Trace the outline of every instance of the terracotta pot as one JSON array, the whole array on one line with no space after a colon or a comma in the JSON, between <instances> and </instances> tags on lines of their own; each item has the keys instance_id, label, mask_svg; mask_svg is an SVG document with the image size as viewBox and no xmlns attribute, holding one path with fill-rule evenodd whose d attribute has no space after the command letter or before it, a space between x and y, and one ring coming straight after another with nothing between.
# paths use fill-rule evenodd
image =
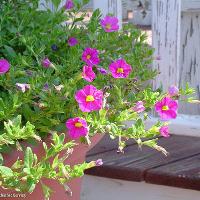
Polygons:
<instances>
[{"instance_id":1,"label":"terracotta pot","mask_svg":"<svg viewBox=\"0 0 200 200\"><path fill-rule=\"evenodd\" d=\"M55 181L51 180L42 180L44 184L45 184L50 187L54 191L52 195L51 196L50 200L80 200L81 182L82 178L77 178L73 180L68 184L68 185L72 191L73 194L71 198L64 189L65 188ZM86 155L87 151L88 151L95 145L100 141L103 136L103 135L98 134L91 138L91 140L92 144L90 146L83 144L81 144L75 147L72 156L69 157L65 162L65 164L70 164L72 167L75 163L76 164L84 162ZM26 200L43 200L44 198L41 186L41 184L38 184L32 194L22 194L24 195ZM17 152L15 151L8 155L4 155L4 163L6 166L10 166L16 161L17 157L23 158L23 152ZM44 154L44 151L41 143L40 145L31 149L36 153L39 158ZM5 190L2 188L0 188L0 196L1 198L1 194L21 194L14 191L9 190ZM49 139L46 141L47 145L50 141ZM6 198L4 199L10 200L14 198ZM17 197L14 199L23 199L22 197L18 198Z\"/></svg>"}]
</instances>

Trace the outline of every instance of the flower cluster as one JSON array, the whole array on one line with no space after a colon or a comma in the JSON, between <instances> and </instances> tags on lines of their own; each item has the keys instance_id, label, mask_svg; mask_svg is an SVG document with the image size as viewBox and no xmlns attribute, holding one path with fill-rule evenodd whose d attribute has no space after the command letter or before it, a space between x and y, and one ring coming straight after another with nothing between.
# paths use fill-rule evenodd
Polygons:
<instances>
[{"instance_id":1,"label":"flower cluster","mask_svg":"<svg viewBox=\"0 0 200 200\"><path fill-rule=\"evenodd\" d=\"M185 91L174 86L170 86L168 92L163 94L160 90L155 90L147 83L156 76L156 72L149 68L149 63L154 59L151 48L146 44L144 35L141 31L136 29L131 25L127 24L120 29L118 18L108 15L103 18L99 10L94 11L90 20L86 24L82 19L88 16L84 13L78 13L84 1L67 0L62 8L57 1L51 1L54 5L54 12L38 10L37 5L38 0L34 1L33 6L30 7L30 1L17 0L8 4L5 0L1 5L2 9L0 13L2 34L2 48L0 52L0 101L1 105L0 112L0 153L9 147L16 147L21 150L23 145L22 140L31 140L42 141L45 154L43 158L39 157L33 153L29 144L25 152L24 159L16 161L17 169L14 167L0 166L1 187L19 191L32 192L37 184L43 179L53 179L65 185L74 178L81 177L86 169L104 164L101 159L88 163L84 163L72 166L68 162L68 156L73 156L72 151L76 144L85 143L90 144L90 138L97 134L109 134L111 138L118 138L119 152L123 152L128 138L134 139L140 146L144 145L165 152L157 144L158 136L169 137L169 120L177 118L178 108L178 102L184 94L184 101L187 95L192 93L190 88L186 87ZM159 121L149 128L146 127L146 122L154 108L159 116ZM49 197L50 190L45 186L45 196ZM20 30L16 34L16 25L20 22ZM126 121L132 121L132 126L126 126ZM51 145L44 144L51 137ZM6 17L12 13L12 20ZM46 139L45 135L51 136Z\"/></svg>"},{"instance_id":2,"label":"flower cluster","mask_svg":"<svg viewBox=\"0 0 200 200\"><path fill-rule=\"evenodd\" d=\"M80 110L83 112L87 112L98 111L102 109L103 103L103 96L104 96L103 92L92 85L86 85L84 88L76 92L75 98L79 105ZM172 99L172 97L178 95L179 90L176 86L170 86L168 94L170 95L165 97L160 101L155 104L155 110L159 115L162 120L168 120L177 118L178 102ZM83 68L82 76L86 81L91 82L95 81L96 75L93 70L94 66L97 66L100 64L99 52L98 49L86 47L82 54L82 60L87 64ZM132 71L132 66L127 63L124 59L118 59L112 62L109 66L109 71L113 78L118 79L124 79L128 77ZM111 32L119 30L118 21L117 17L107 16L99 22L106 32ZM77 138L73 135L80 136L85 136L87 127L83 128L84 126L79 122L80 126L75 125L76 129L69 129L69 125L66 125L69 131L69 135L73 138ZM132 108L134 112L141 113L145 111L144 101L138 101L133 108ZM162 126L159 130L160 134L165 137L169 137L169 130L168 126ZM98 71L103 75L107 75L108 73L106 69L99 67L97 67ZM77 40L75 38L71 38L71 43L77 43ZM73 118L72 121L78 118ZM71 132L74 130L74 134ZM75 133L78 132L78 134Z\"/></svg>"},{"instance_id":3,"label":"flower cluster","mask_svg":"<svg viewBox=\"0 0 200 200\"><path fill-rule=\"evenodd\" d=\"M104 97L103 91L98 89L92 85L86 85L84 88L76 92L75 98L79 105L79 107L82 112L86 112L99 111L103 106L103 95ZM87 64L83 68L82 76L85 80L89 82L93 82L96 77L94 70L93 72L93 67L99 65L100 61L98 50L94 48L86 47L82 54L82 60ZM119 59L114 62L110 64L109 69L110 72L114 78L127 78L132 71L132 67L123 59ZM79 122L73 122L81 119L79 118L72 118L67 121L66 126L68 128L69 134L71 138L75 138L85 136L88 129L85 122L83 126L83 124ZM118 19L115 17L107 16L101 20L101 24L106 32L111 32L115 31L119 29L118 23ZM107 75L108 71L103 68L97 67L98 71L103 75ZM74 46L72 45L78 42L75 38L71 38L71 41L68 41L70 46ZM71 123L75 123L75 125L70 126ZM72 133L74 130L74 134Z\"/></svg>"}]
</instances>

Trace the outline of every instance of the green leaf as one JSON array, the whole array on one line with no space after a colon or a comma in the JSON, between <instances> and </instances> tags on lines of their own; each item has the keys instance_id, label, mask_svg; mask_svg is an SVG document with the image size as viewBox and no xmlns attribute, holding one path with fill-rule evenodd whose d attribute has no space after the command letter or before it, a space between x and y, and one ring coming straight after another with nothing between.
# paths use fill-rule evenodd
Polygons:
<instances>
[{"instance_id":1,"label":"green leaf","mask_svg":"<svg viewBox=\"0 0 200 200\"><path fill-rule=\"evenodd\" d=\"M63 132L60 136L59 134L59 144L62 145L64 141L65 137L65 134Z\"/></svg>"},{"instance_id":2,"label":"green leaf","mask_svg":"<svg viewBox=\"0 0 200 200\"><path fill-rule=\"evenodd\" d=\"M36 184L34 181L34 179L30 177L27 178L27 182L28 192L31 193L32 193L35 188Z\"/></svg>"},{"instance_id":3,"label":"green leaf","mask_svg":"<svg viewBox=\"0 0 200 200\"><path fill-rule=\"evenodd\" d=\"M3 165L3 157L1 153L0 154L0 166Z\"/></svg>"},{"instance_id":4,"label":"green leaf","mask_svg":"<svg viewBox=\"0 0 200 200\"><path fill-rule=\"evenodd\" d=\"M13 171L9 168L4 166L0 166L0 172L3 177L9 177L13 176Z\"/></svg>"},{"instance_id":5,"label":"green leaf","mask_svg":"<svg viewBox=\"0 0 200 200\"><path fill-rule=\"evenodd\" d=\"M53 170L54 169L58 166L59 162L59 158L58 160L59 155L59 153L54 159L52 165Z\"/></svg>"},{"instance_id":6,"label":"green leaf","mask_svg":"<svg viewBox=\"0 0 200 200\"><path fill-rule=\"evenodd\" d=\"M33 153L30 147L27 147L26 152L25 150L24 162L24 166L27 168L31 168L33 164Z\"/></svg>"},{"instance_id":7,"label":"green leaf","mask_svg":"<svg viewBox=\"0 0 200 200\"><path fill-rule=\"evenodd\" d=\"M8 122L4 122L4 125L5 133L0 136L0 145L7 144L12 144L16 142L18 140L25 139L34 138L38 140L40 140L40 137L35 134L35 126L33 125L28 121L25 126L21 127L22 119L21 115L18 115L18 116L12 119L13 120L8 120Z\"/></svg>"},{"instance_id":8,"label":"green leaf","mask_svg":"<svg viewBox=\"0 0 200 200\"><path fill-rule=\"evenodd\" d=\"M89 3L90 0L82 0L83 2L83 4L85 4Z\"/></svg>"},{"instance_id":9,"label":"green leaf","mask_svg":"<svg viewBox=\"0 0 200 200\"><path fill-rule=\"evenodd\" d=\"M13 48L9 46L5 45L4 44L5 52L6 53L8 57L13 58L17 56Z\"/></svg>"},{"instance_id":10,"label":"green leaf","mask_svg":"<svg viewBox=\"0 0 200 200\"><path fill-rule=\"evenodd\" d=\"M58 9L59 4L60 6L61 1L62 0L51 0L56 9Z\"/></svg>"},{"instance_id":11,"label":"green leaf","mask_svg":"<svg viewBox=\"0 0 200 200\"><path fill-rule=\"evenodd\" d=\"M83 17L79 17L81 18L76 18L74 21L74 23L81 21L85 18Z\"/></svg>"},{"instance_id":12,"label":"green leaf","mask_svg":"<svg viewBox=\"0 0 200 200\"><path fill-rule=\"evenodd\" d=\"M52 192L53 192L50 187L46 186L45 184L41 183L43 192L45 197L45 200L49 200L49 198Z\"/></svg>"},{"instance_id":13,"label":"green leaf","mask_svg":"<svg viewBox=\"0 0 200 200\"><path fill-rule=\"evenodd\" d=\"M18 159L12 166L11 168L14 169L20 169L22 166L22 161Z\"/></svg>"}]
</instances>

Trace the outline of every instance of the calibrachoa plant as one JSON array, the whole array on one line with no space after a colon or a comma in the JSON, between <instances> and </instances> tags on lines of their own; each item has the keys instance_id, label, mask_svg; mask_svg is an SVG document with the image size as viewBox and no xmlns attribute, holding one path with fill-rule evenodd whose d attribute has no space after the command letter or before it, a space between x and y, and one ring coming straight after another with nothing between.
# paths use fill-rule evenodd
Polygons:
<instances>
[{"instance_id":1,"label":"calibrachoa plant","mask_svg":"<svg viewBox=\"0 0 200 200\"><path fill-rule=\"evenodd\" d=\"M0 156L0 183L1 187L24 192L33 192L37 184L41 183L47 200L50 195L50 189L41 182L43 178L53 179L65 186L73 178L82 176L85 169L104 164L101 159L88 163L83 163L73 166L63 164L68 156L73 156L72 150L75 145L75 138L90 144L89 139L97 133L110 135L111 139L119 138L119 149L122 153L127 139L132 138L141 146L145 145L158 150L166 154L166 150L157 144L159 136L170 137L169 120L177 118L179 101L188 101L187 96L194 92L187 84L185 89L179 89L175 86L169 86L169 91L162 93L159 88L155 90L147 83L156 76L157 72L151 69L153 51L146 42L146 35L131 25L126 25L119 31L118 19L114 16L108 15L102 19L99 10L94 11L90 20L86 24L84 20L86 13L80 12L83 4L88 2L81 3L77 0L67 0L63 8L60 8L60 1L51 1L54 5L54 11L38 9L38 0L17 0L15 1L3 1L0 6L0 30L1 34L0 43L0 150L3 154L14 148L20 151L24 151L24 159L19 159L10 167L4 165L3 156ZM157 123L148 129L144 126L149 117L149 113L155 110L159 118ZM39 158L33 153L31 143L42 143L45 153L43 157ZM45 143L46 138L49 134L53 140L50 146ZM132 121L132 125L127 127L124 121ZM28 144L28 147L23 146L25 140ZM67 152L64 156L60 156L63 151ZM72 140L66 143L66 137Z\"/></svg>"}]
</instances>

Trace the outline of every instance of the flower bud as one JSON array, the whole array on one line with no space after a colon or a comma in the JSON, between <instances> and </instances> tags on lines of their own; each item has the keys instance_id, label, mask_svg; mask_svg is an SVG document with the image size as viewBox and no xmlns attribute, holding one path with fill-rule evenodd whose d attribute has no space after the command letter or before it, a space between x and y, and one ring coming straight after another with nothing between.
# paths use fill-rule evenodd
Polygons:
<instances>
[{"instance_id":1,"label":"flower bud","mask_svg":"<svg viewBox=\"0 0 200 200\"><path fill-rule=\"evenodd\" d=\"M74 4L72 0L67 0L64 7L65 7L66 10L69 10L73 8L74 6Z\"/></svg>"},{"instance_id":2,"label":"flower bud","mask_svg":"<svg viewBox=\"0 0 200 200\"><path fill-rule=\"evenodd\" d=\"M138 113L140 113L144 111L145 110L144 103L142 101L138 101L134 107L133 108L134 111Z\"/></svg>"},{"instance_id":3,"label":"flower bud","mask_svg":"<svg viewBox=\"0 0 200 200\"><path fill-rule=\"evenodd\" d=\"M169 87L168 92L171 97L176 96L179 94L179 89L175 86L173 85Z\"/></svg>"},{"instance_id":4,"label":"flower bud","mask_svg":"<svg viewBox=\"0 0 200 200\"><path fill-rule=\"evenodd\" d=\"M169 137L170 136L169 133L169 127L167 126L162 126L159 130L160 134L164 137Z\"/></svg>"},{"instance_id":5,"label":"flower bud","mask_svg":"<svg viewBox=\"0 0 200 200\"><path fill-rule=\"evenodd\" d=\"M42 61L42 66L46 68L49 68L52 64L48 58L44 58Z\"/></svg>"},{"instance_id":6,"label":"flower bud","mask_svg":"<svg viewBox=\"0 0 200 200\"><path fill-rule=\"evenodd\" d=\"M97 159L99 160L96 160L95 164L96 166L100 166L104 164L103 163L102 159Z\"/></svg>"},{"instance_id":7,"label":"flower bud","mask_svg":"<svg viewBox=\"0 0 200 200\"><path fill-rule=\"evenodd\" d=\"M58 46L55 44L54 43L51 47L51 48L53 51L57 51L58 50Z\"/></svg>"}]
</instances>

